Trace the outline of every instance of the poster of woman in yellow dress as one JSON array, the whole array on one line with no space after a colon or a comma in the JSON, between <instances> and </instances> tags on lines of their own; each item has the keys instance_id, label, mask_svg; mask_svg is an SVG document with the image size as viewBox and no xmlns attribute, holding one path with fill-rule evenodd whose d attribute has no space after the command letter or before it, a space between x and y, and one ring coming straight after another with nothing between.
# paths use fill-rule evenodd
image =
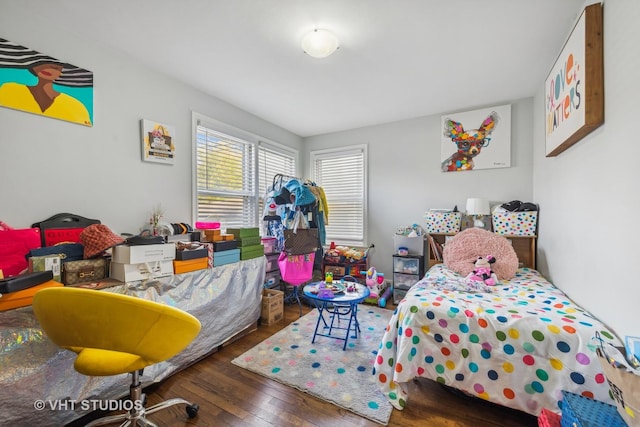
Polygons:
<instances>
[{"instance_id":1,"label":"poster of woman in yellow dress","mask_svg":"<svg viewBox=\"0 0 640 427\"><path fill-rule=\"evenodd\" d=\"M14 109L89 126L93 126L93 73L85 70L4 39L0 38L0 106Z\"/></svg>"}]
</instances>

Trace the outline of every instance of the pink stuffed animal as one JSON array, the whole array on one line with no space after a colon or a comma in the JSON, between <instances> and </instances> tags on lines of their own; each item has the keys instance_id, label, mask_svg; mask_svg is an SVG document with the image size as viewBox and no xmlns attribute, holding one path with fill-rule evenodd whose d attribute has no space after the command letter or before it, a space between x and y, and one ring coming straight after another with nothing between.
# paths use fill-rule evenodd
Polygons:
<instances>
[{"instance_id":1,"label":"pink stuffed animal","mask_svg":"<svg viewBox=\"0 0 640 427\"><path fill-rule=\"evenodd\" d=\"M491 255L489 255L485 258L479 256L475 262L475 268L465 279L475 281L480 281L487 285L491 286L498 283L498 279L496 275L491 268L491 264L495 263L496 259Z\"/></svg>"}]
</instances>

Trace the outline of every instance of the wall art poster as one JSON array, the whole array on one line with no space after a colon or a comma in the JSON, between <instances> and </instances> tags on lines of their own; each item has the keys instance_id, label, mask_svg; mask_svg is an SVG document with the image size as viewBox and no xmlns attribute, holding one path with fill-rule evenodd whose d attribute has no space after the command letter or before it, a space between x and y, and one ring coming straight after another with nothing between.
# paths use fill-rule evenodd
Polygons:
<instances>
[{"instance_id":1,"label":"wall art poster","mask_svg":"<svg viewBox=\"0 0 640 427\"><path fill-rule=\"evenodd\" d=\"M27 112L43 116L67 121L87 126L93 126L93 73L60 60L4 39L0 37L0 106Z\"/></svg>"},{"instance_id":2,"label":"wall art poster","mask_svg":"<svg viewBox=\"0 0 640 427\"><path fill-rule=\"evenodd\" d=\"M441 117L441 171L446 172L451 172L510 167L511 151L511 104L499 106L445 115Z\"/></svg>"},{"instance_id":3,"label":"wall art poster","mask_svg":"<svg viewBox=\"0 0 640 427\"><path fill-rule=\"evenodd\" d=\"M598 3L585 8L545 81L545 129L546 157L556 156L577 142L604 122L604 97L602 21L602 6Z\"/></svg>"},{"instance_id":4,"label":"wall art poster","mask_svg":"<svg viewBox=\"0 0 640 427\"><path fill-rule=\"evenodd\" d=\"M175 143L174 138L175 132L175 128L169 125L158 123L154 121L142 119L141 122L143 161L170 164L174 164L175 150Z\"/></svg>"}]
</instances>

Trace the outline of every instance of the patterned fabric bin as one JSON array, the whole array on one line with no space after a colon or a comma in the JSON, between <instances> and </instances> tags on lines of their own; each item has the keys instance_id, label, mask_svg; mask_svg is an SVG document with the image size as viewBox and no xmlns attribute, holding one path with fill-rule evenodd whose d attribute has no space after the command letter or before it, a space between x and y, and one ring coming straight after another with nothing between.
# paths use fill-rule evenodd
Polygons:
<instances>
[{"instance_id":1,"label":"patterned fabric bin","mask_svg":"<svg viewBox=\"0 0 640 427\"><path fill-rule=\"evenodd\" d=\"M495 233L503 235L522 236L536 236L538 212L536 211L529 211L527 212L493 212L492 219L493 229Z\"/></svg>"},{"instance_id":2,"label":"patterned fabric bin","mask_svg":"<svg viewBox=\"0 0 640 427\"><path fill-rule=\"evenodd\" d=\"M461 227L461 212L454 212L434 211L430 210L425 213L424 217L426 221L426 229L427 233L457 233Z\"/></svg>"}]
</instances>

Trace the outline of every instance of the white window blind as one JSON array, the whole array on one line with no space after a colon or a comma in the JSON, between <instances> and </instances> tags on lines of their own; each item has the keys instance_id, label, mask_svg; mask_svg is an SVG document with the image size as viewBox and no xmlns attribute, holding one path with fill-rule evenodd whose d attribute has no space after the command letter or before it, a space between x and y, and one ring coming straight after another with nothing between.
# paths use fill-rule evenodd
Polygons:
<instances>
[{"instance_id":1,"label":"white window blind","mask_svg":"<svg viewBox=\"0 0 640 427\"><path fill-rule=\"evenodd\" d=\"M261 142L259 146L258 164L259 172L259 193L261 197L260 204L260 209L262 212L262 203L267 190L273 185L273 177L277 174L282 174L288 176L296 176L296 162L295 153L287 151L265 143Z\"/></svg>"},{"instance_id":2,"label":"white window blind","mask_svg":"<svg viewBox=\"0 0 640 427\"><path fill-rule=\"evenodd\" d=\"M210 219L221 222L223 228L253 227L257 226L258 195L256 185L256 167L255 144L220 133L198 124L196 135L196 151L197 220Z\"/></svg>"},{"instance_id":3,"label":"white window blind","mask_svg":"<svg viewBox=\"0 0 640 427\"><path fill-rule=\"evenodd\" d=\"M333 241L340 244L361 246L365 246L365 220L367 179L366 168L366 146L357 146L338 149L315 151L311 151L311 163L313 180L324 189L329 211L329 225L325 226L327 242Z\"/></svg>"}]
</instances>

